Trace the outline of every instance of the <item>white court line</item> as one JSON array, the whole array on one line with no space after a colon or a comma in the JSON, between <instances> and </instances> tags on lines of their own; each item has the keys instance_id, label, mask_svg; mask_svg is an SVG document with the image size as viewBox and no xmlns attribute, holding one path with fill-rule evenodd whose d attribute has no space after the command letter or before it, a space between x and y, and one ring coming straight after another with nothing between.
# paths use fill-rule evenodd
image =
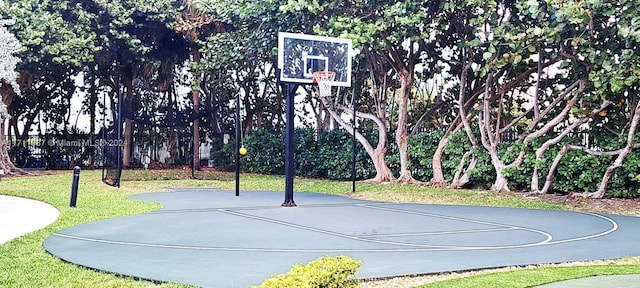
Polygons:
<instances>
[{"instance_id":1,"label":"white court line","mask_svg":"<svg viewBox=\"0 0 640 288\"><path fill-rule=\"evenodd\" d=\"M55 233L52 236L83 241L115 245L140 247L153 248L164 248L182 250L207 251L224 251L247 252L283 253L374 253L405 252L449 251L464 250L490 250L505 249L499 246L480 249L471 249L463 247L459 249L454 249L450 247L422 248L407 248L385 249L282 249L270 248L220 247L193 246L177 245L140 243L123 241L108 240Z\"/></svg>"},{"instance_id":2,"label":"white court line","mask_svg":"<svg viewBox=\"0 0 640 288\"><path fill-rule=\"evenodd\" d=\"M359 241L380 244L399 246L414 247L412 248L359 249L285 249L263 248L248 248L192 246L161 244L138 243L134 242L107 240L56 233L51 235L53 236L91 242L118 245L132 246L154 248L163 248L189 250L218 251L256 252L299 253L349 253L402 252L450 251L493 250L534 247L538 246L571 242L590 239L600 237L611 233L617 230L619 226L614 220L604 216L596 214L580 212L573 212L597 217L605 220L611 223L613 227L603 232L586 236L555 241L550 241L551 234L541 231L523 227L513 226L476 220L419 212L357 204L356 206L366 206L366 208L385 210L401 213L413 214L446 219L464 221L481 224L497 226L502 226L504 231L511 230L523 230L533 232L539 232L544 235L548 235L547 240L528 244L499 246L448 246L412 244L364 239L360 236L350 236L335 232L299 225L277 220L245 214L223 209L219 209L218 211L255 220L264 221L286 226Z\"/></svg>"},{"instance_id":3,"label":"white court line","mask_svg":"<svg viewBox=\"0 0 640 288\"><path fill-rule=\"evenodd\" d=\"M521 230L518 228L513 227L509 228L482 229L458 230L447 231L429 232L402 233L386 234L381 234L361 235L357 237L366 238L389 237L391 238L396 237L401 237L424 236L440 235L459 234L468 234L488 232L495 232L515 230Z\"/></svg>"},{"instance_id":4,"label":"white court line","mask_svg":"<svg viewBox=\"0 0 640 288\"><path fill-rule=\"evenodd\" d=\"M515 229L527 231L543 235L546 239L542 241L528 244L521 244L526 246L517 245L509 246L502 246L507 248L512 247L526 247L545 244L551 242L553 238L553 236L547 232L535 229L524 227L503 224L477 220L443 215L421 212L399 209L383 207L374 206L372 205L360 204L356 206L367 208L406 214L410 214L428 217L445 219L484 225L501 227L507 229ZM467 246L470 247L484 247L482 246ZM446 246L436 246L439 247L448 247ZM497 247L495 246L486 246L489 247Z\"/></svg>"},{"instance_id":5,"label":"white court line","mask_svg":"<svg viewBox=\"0 0 640 288\"><path fill-rule=\"evenodd\" d=\"M353 236L340 233L307 226L300 225L278 220L246 214L228 210L221 210L221 212L241 217L272 223L288 227L315 232L328 235L344 238L357 241L379 244L400 246L413 247L429 248L434 246L430 245L426 245L409 243L404 243L392 241L384 241L380 240L364 239L358 236Z\"/></svg>"},{"instance_id":6,"label":"white court line","mask_svg":"<svg viewBox=\"0 0 640 288\"><path fill-rule=\"evenodd\" d=\"M461 218L428 213L404 210L402 209L386 208L364 204L359 204L356 206L361 206L369 208L390 211L396 211L400 213L405 213L418 215L422 215L452 220L466 221L471 223L475 223L488 225L501 226L543 233L551 237L550 234L543 231L524 227L512 226L496 223L487 222L471 219ZM540 243L539 245L546 244L556 244L573 242L595 238L607 235L616 231L619 227L618 223L614 220L608 217L601 215L592 213L584 212L571 211L571 213L577 213L597 217L609 222L613 227L609 229L595 234L561 240L552 241L552 238L548 241L544 243ZM509 246L505 246L505 248L509 248ZM438 246L441 247L448 247L446 246ZM388 204L394 204L393 202Z\"/></svg>"},{"instance_id":7,"label":"white court line","mask_svg":"<svg viewBox=\"0 0 640 288\"><path fill-rule=\"evenodd\" d=\"M575 212L584 214L589 215L603 219L611 223L612 224L612 228L610 229L597 234L588 235L586 236L561 240L550 242L553 244L566 243L595 238L607 235L616 231L619 227L618 223L614 220L605 216L592 213L584 212Z\"/></svg>"}]
</instances>

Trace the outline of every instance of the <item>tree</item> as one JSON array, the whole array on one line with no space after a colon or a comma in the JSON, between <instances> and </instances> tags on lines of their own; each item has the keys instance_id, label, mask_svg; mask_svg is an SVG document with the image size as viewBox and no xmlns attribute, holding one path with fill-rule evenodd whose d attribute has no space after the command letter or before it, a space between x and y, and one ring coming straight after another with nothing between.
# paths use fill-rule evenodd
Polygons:
<instances>
[{"instance_id":1,"label":"tree","mask_svg":"<svg viewBox=\"0 0 640 288\"><path fill-rule=\"evenodd\" d=\"M284 121L284 98L278 96L278 87L275 76L277 35L286 26L288 31L310 33L313 24L319 21L315 15L307 10L289 10L285 8L291 2L283 1L206 1L208 5L199 8L202 12L219 20L224 27L219 33L212 34L200 42L202 57L201 67L205 76L207 89L203 90L212 105L216 103L211 118L219 121L234 111L226 103L234 101L236 93L240 94L243 112L242 126L245 134L260 128L272 130L282 129ZM303 107L302 116L306 116L308 112ZM223 126L217 123L212 123L216 127Z\"/></svg>"},{"instance_id":2,"label":"tree","mask_svg":"<svg viewBox=\"0 0 640 288\"><path fill-rule=\"evenodd\" d=\"M400 158L400 174L396 181L405 183L414 181L408 166L409 121L410 99L412 95L415 68L420 58L430 45L429 40L431 29L429 18L436 14L440 1L429 3L410 1L355 1L346 5L339 2L322 4L314 3L290 3L287 9L294 10L307 9L315 12L324 23L315 27L315 32L327 35L331 34L352 39L356 47L369 49L375 54L381 57L394 73L393 84L399 86L399 93L397 97L389 98L397 106L397 114L391 115L392 119L396 119L395 136ZM386 153L386 147L379 147L378 153ZM378 125L378 129L388 128L385 125ZM390 93L389 89L379 92ZM379 162L373 157L374 163ZM349 127L343 126L348 131Z\"/></svg>"},{"instance_id":3,"label":"tree","mask_svg":"<svg viewBox=\"0 0 640 288\"><path fill-rule=\"evenodd\" d=\"M175 31L183 34L186 39L190 42L191 58L191 72L193 79L191 86L193 109L196 116L193 122L192 145L193 149L192 162L192 167L195 171L200 169L200 157L199 153L200 145L200 114L200 92L203 90L201 86L203 79L201 64L201 55L199 43L209 34L213 32L211 28L218 20L208 15L204 15L193 6L192 1L184 0L183 3L185 7L183 11L179 14L178 18L172 25Z\"/></svg>"},{"instance_id":4,"label":"tree","mask_svg":"<svg viewBox=\"0 0 640 288\"><path fill-rule=\"evenodd\" d=\"M14 94L20 94L20 88L17 81L18 77L16 70L16 66L20 60L16 55L19 51L21 47L20 43L15 36L7 30L6 26L12 24L12 21L0 18L0 169L4 170L6 174L12 174L17 173L18 169L13 164L10 159L7 147L5 133L5 121L11 117L8 112L8 105L10 105ZM0 8L4 7L4 1L0 1Z\"/></svg>"},{"instance_id":5,"label":"tree","mask_svg":"<svg viewBox=\"0 0 640 288\"><path fill-rule=\"evenodd\" d=\"M565 48L562 36L567 33L565 26L553 21L562 21L548 14L549 9L542 9L536 1L481 1L469 0L462 3L451 3L449 7L464 5L467 14L458 18L468 20L459 24L456 30L465 31L464 44L466 48L460 52L457 62L466 64L461 69L467 83L461 83L458 118L461 122L467 135L474 147L483 149L487 152L496 173L496 178L491 188L495 191L508 190L508 174L523 163L526 152L533 140L550 132L555 127L567 119L572 106L580 97L579 90L584 87L584 74L575 73L576 79L567 78L557 74L549 73L546 69L565 59L566 55L561 53ZM517 133L515 141L504 143L503 138L505 133ZM473 80L476 84L475 89L463 93L462 89ZM478 127L479 136L475 135L472 126ZM469 67L477 67L466 77ZM469 108L467 103L473 103L473 109ZM465 93L471 96L465 98Z\"/></svg>"},{"instance_id":6,"label":"tree","mask_svg":"<svg viewBox=\"0 0 640 288\"><path fill-rule=\"evenodd\" d=\"M370 81L363 81L364 77L359 77L359 83L369 82L369 85L355 84L364 87L368 87L368 91L366 91L361 99L375 99L368 105L361 105L355 116L371 121L378 132L377 143L375 147L362 133L353 129L353 126L348 123L340 116L344 113L353 114L353 109L344 104L349 102L344 94L333 97L325 97L319 93L318 94L323 106L334 120L344 129L353 135L354 133L357 140L364 148L368 155L372 160L376 173L371 182L386 182L396 180L392 172L385 161L385 157L388 149L388 130L386 118L387 109L387 90L391 77L388 76L390 68L379 54L365 46L361 52L366 60L366 64L371 75ZM358 97L358 95L351 95L351 97Z\"/></svg>"},{"instance_id":7,"label":"tree","mask_svg":"<svg viewBox=\"0 0 640 288\"><path fill-rule=\"evenodd\" d=\"M579 150L598 157L615 156L614 161L608 166L596 191L580 194L585 197L601 198L606 196L608 183L614 176L616 169L620 168L632 151L640 146L636 138L640 116L640 100L637 95L640 88L640 52L640 4L636 1L621 0L617 1L603 1L583 0L570 3L554 0L549 0L549 5L569 22L577 27L587 27L584 33L574 38L572 42L574 57L587 65L588 80L584 85L585 93L584 102L580 104L584 110L590 111L589 116L592 121L589 126L609 132L609 143L602 143L596 150L581 145L564 145L555 158L541 193L549 191L550 182L560 160L571 150ZM617 144L619 149L604 150ZM620 175L617 177L630 177L627 175Z\"/></svg>"},{"instance_id":8,"label":"tree","mask_svg":"<svg viewBox=\"0 0 640 288\"><path fill-rule=\"evenodd\" d=\"M395 138L400 158L400 174L397 181L405 183L414 181L408 166L409 120L409 101L411 97L416 65L421 57L429 57L430 47L434 44L429 41L432 30L429 24L436 15L439 8L439 1L428 3L409 1L380 1L374 3L356 1L355 5L330 21L333 28L341 32L343 37L352 38L358 47L365 43L382 57L394 71L399 88L399 96L393 101L397 102L397 115L391 115L396 119Z\"/></svg>"},{"instance_id":9,"label":"tree","mask_svg":"<svg viewBox=\"0 0 640 288\"><path fill-rule=\"evenodd\" d=\"M64 1L53 2L49 1L40 1L23 0L9 2L1 12L16 20L14 25L9 28L21 42L23 47L21 55L22 61L17 67L19 71L19 81L22 92L20 97L14 97L10 103L6 103L16 118L23 119L26 126L21 134L18 130L16 121L12 121L16 136L27 135L31 128L31 124L36 123L35 115L39 115L38 111L43 111L45 117L58 120L62 123L68 116L69 105L64 105L65 101L71 97L75 90L71 77L77 76L85 63L91 61L96 48L92 43L96 36L85 26L91 19L83 10L65 11L68 2Z\"/></svg>"}]
</instances>

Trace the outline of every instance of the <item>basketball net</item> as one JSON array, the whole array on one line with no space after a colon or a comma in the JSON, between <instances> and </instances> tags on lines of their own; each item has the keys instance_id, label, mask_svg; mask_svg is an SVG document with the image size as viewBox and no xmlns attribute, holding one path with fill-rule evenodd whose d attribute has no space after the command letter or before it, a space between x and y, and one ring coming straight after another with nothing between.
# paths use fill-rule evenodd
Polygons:
<instances>
[{"instance_id":1,"label":"basketball net","mask_svg":"<svg viewBox=\"0 0 640 288\"><path fill-rule=\"evenodd\" d=\"M331 96L331 92L332 84L330 84L334 81L336 74L334 71L317 71L313 73L313 83L318 83L318 89L320 97L327 97Z\"/></svg>"}]
</instances>

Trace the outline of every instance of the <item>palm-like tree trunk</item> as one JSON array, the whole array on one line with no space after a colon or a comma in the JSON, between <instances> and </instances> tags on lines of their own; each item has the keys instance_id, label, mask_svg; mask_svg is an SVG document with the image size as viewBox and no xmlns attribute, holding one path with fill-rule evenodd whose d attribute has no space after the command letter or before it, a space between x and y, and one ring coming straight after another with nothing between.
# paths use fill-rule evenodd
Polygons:
<instances>
[{"instance_id":1,"label":"palm-like tree trunk","mask_svg":"<svg viewBox=\"0 0 640 288\"><path fill-rule=\"evenodd\" d=\"M193 133L192 138L193 145L192 158L192 170L200 170L200 135L199 131L200 127L200 117L199 113L200 101L200 89L193 89L192 92L193 103L193 107L195 115L193 122ZM192 54L193 60L196 65L200 65L200 53L198 49L198 45L194 43L192 46ZM200 75L194 75L194 81L200 82Z\"/></svg>"}]
</instances>

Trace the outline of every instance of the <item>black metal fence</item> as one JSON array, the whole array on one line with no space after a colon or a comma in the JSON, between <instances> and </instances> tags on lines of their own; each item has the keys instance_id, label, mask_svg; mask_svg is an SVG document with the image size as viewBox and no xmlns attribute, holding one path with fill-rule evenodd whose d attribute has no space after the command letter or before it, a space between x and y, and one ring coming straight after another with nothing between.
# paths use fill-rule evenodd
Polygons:
<instances>
[{"instance_id":1,"label":"black metal fence","mask_svg":"<svg viewBox=\"0 0 640 288\"><path fill-rule=\"evenodd\" d=\"M123 143L115 143L115 141L122 141L113 135L106 137L101 133L93 134L39 135L31 135L25 138L7 137L6 141L12 161L18 168L35 169L70 169L75 166L86 168L96 168L115 165L114 158L117 151L122 148ZM131 158L130 168L143 168L150 165L157 168L173 166L191 166L191 156L194 150L191 146L191 135L187 129L178 129L178 131L164 131L150 135L144 135L134 134ZM579 135L583 146L596 150L598 149L594 136L585 131L577 131L572 133L574 137ZM511 142L517 140L518 134L511 130L502 135L502 142ZM200 155L201 165L206 166L210 156L207 151L206 154ZM215 135L211 138L218 138L222 141L223 135ZM147 134L154 129L146 129ZM165 135L174 135L169 138ZM199 154L199 149L195 149Z\"/></svg>"},{"instance_id":2,"label":"black metal fence","mask_svg":"<svg viewBox=\"0 0 640 288\"><path fill-rule=\"evenodd\" d=\"M112 155L117 148L108 148L113 147L123 148L124 143L112 134L105 137L100 134L75 134L73 135L31 135L25 138L7 137L6 141L12 162L19 168L36 169L69 169L75 166L86 168L100 168L106 160L114 157L103 157ZM190 166L192 151L190 134L177 134L168 138L161 135L153 135L157 137L140 139L139 135L134 135L131 157L131 163L130 168L143 168L144 164L155 163L161 163L171 166ZM209 156L209 152L200 156L205 166ZM208 144L205 140L202 144Z\"/></svg>"},{"instance_id":3,"label":"black metal fence","mask_svg":"<svg viewBox=\"0 0 640 288\"><path fill-rule=\"evenodd\" d=\"M6 141L12 162L19 168L36 169L68 169L75 166L90 167L97 167L101 166L100 149L96 149L100 139L97 135L85 134L77 134L73 135L31 135L25 138L7 137Z\"/></svg>"}]
</instances>

